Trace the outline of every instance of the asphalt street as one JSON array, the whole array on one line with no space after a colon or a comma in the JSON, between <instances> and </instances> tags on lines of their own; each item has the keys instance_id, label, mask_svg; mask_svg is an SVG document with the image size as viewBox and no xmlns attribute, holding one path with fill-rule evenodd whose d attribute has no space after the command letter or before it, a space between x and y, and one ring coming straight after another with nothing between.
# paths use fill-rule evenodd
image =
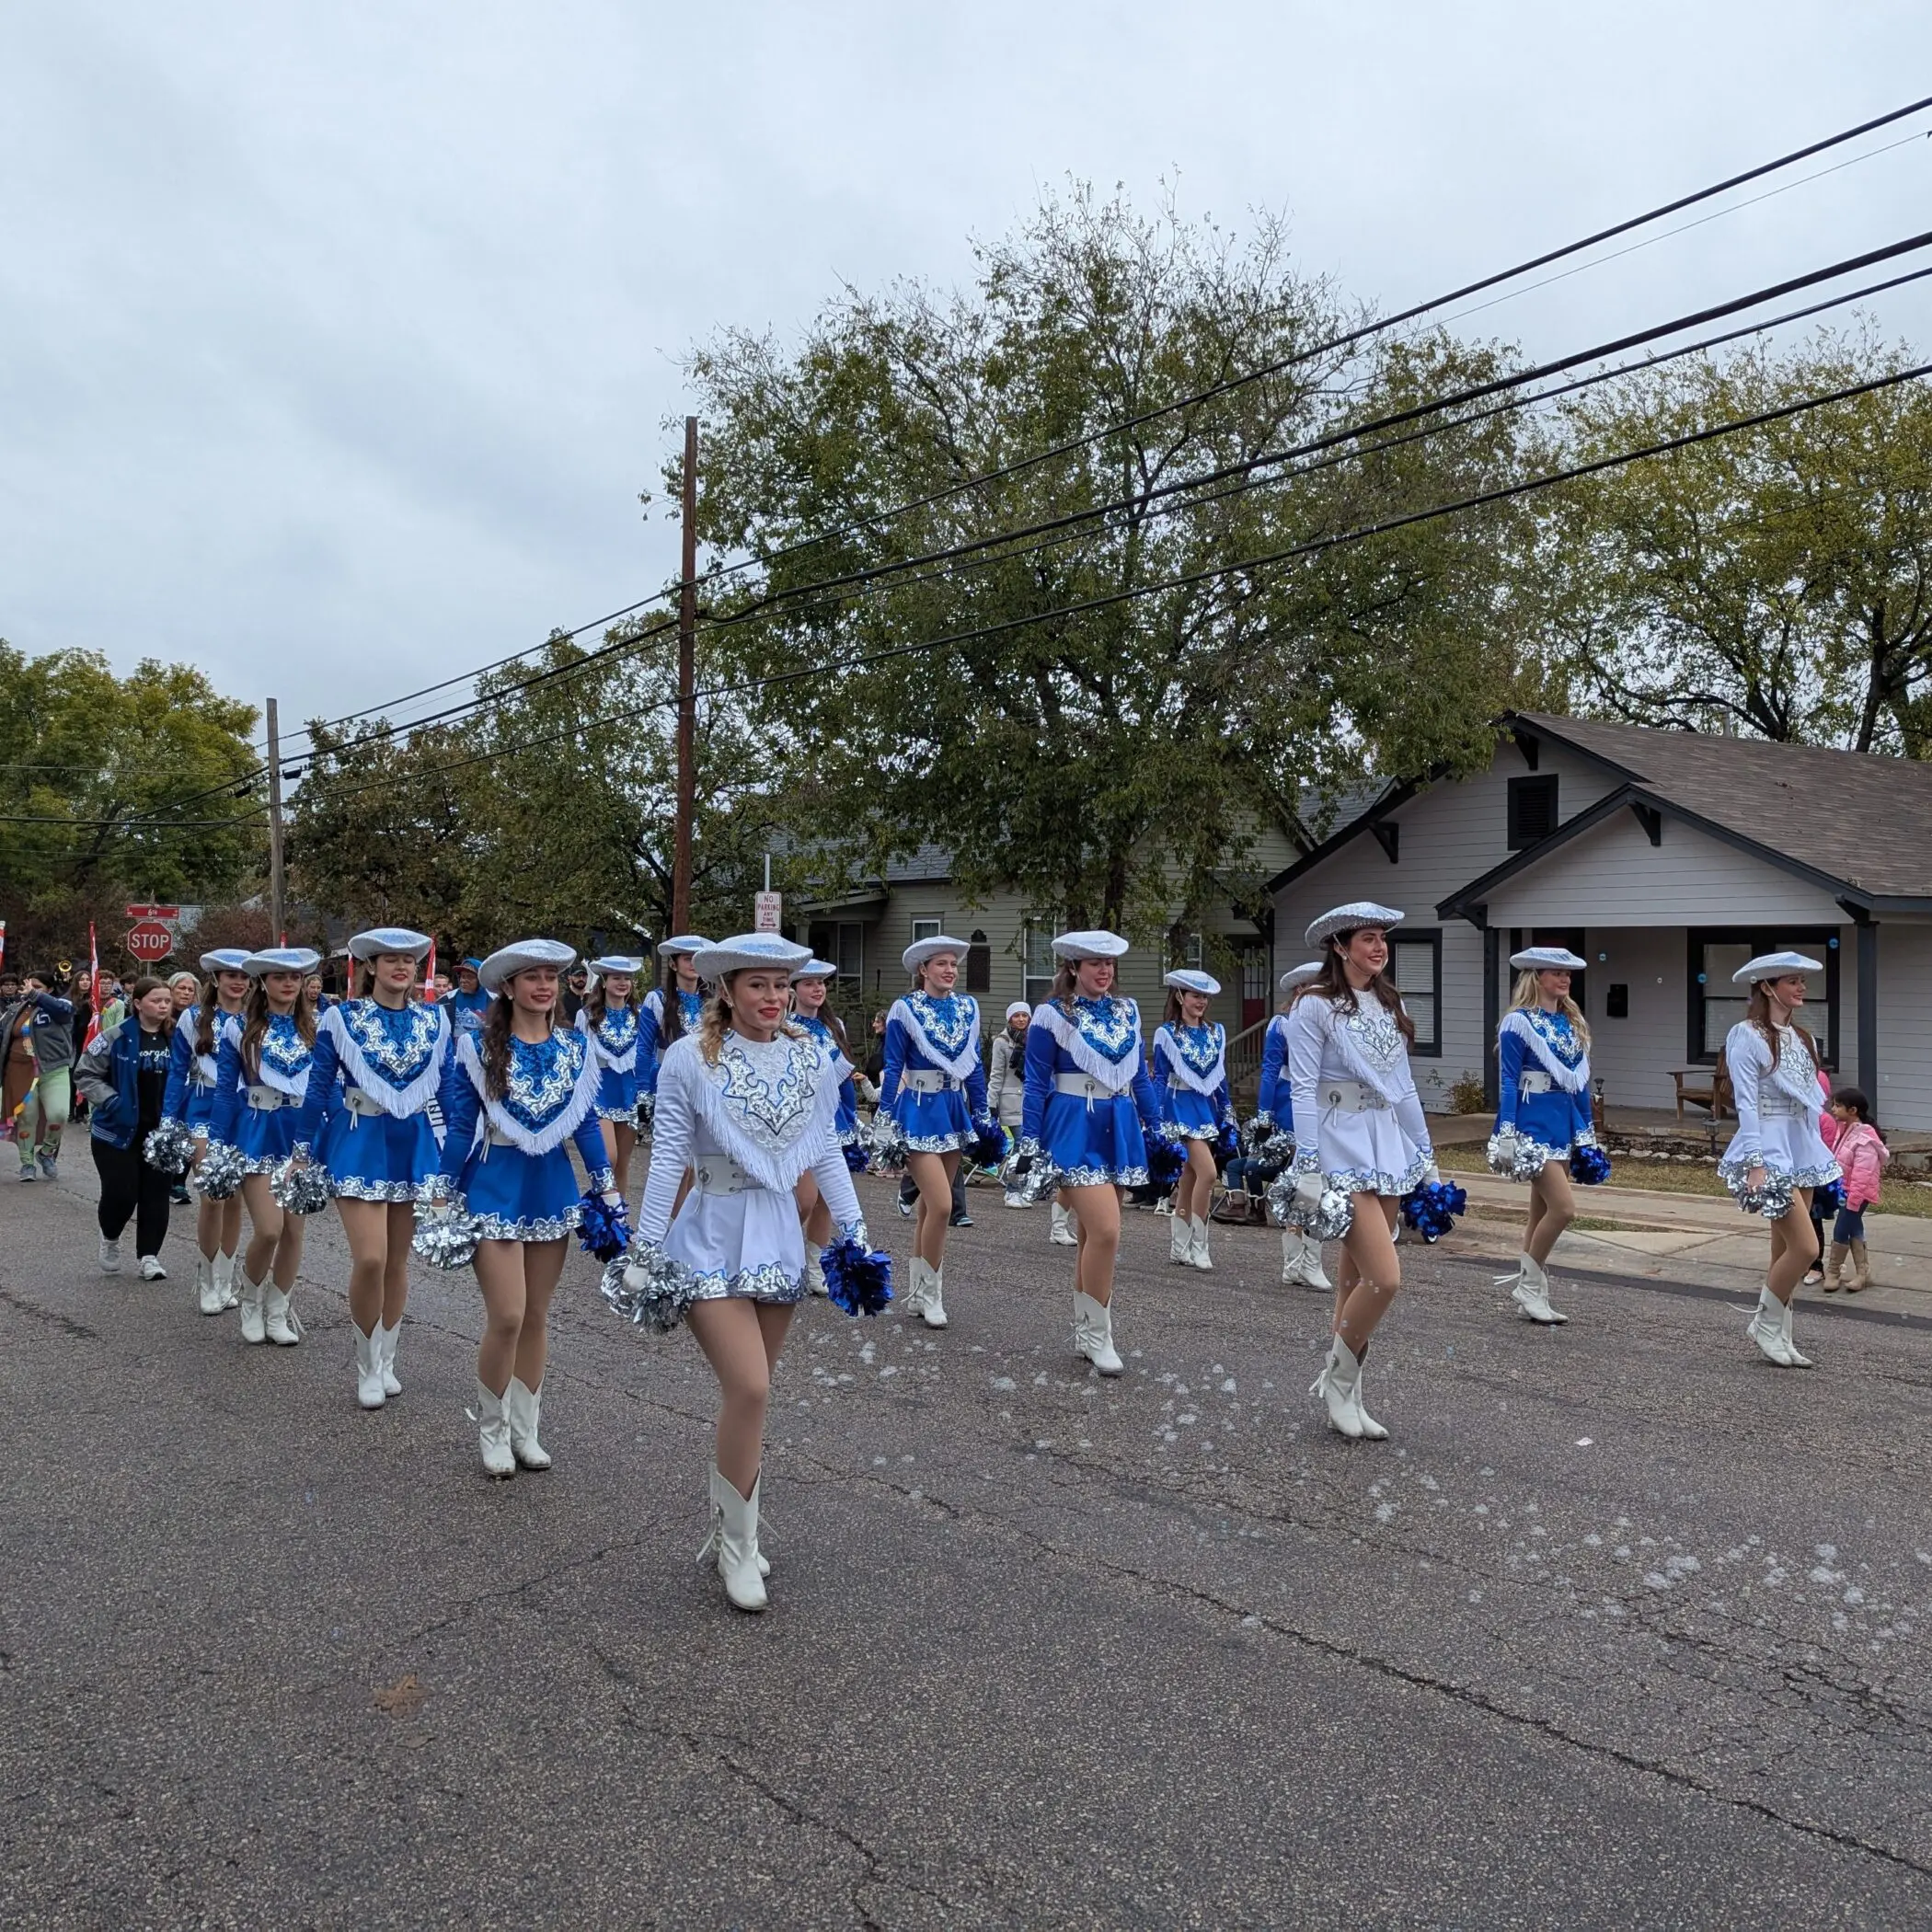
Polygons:
<instances>
[{"instance_id":1,"label":"asphalt street","mask_svg":"<svg viewBox=\"0 0 1932 1932\"><path fill-rule=\"evenodd\" d=\"M1281 1286L1273 1236L1220 1230L1213 1276L1170 1267L1164 1220L1131 1215L1116 1311L1127 1376L1102 1383L1070 1353L1070 1270L1042 1210L1010 1213L983 1191L949 1259L947 1333L808 1307L782 1363L765 1471L775 1608L743 1618L699 1569L713 1389L690 1337L642 1337L604 1310L591 1261L574 1257L559 1299L544 1420L555 1470L488 1483L467 1420L479 1305L469 1276L420 1276L397 1363L407 1394L374 1415L354 1408L340 1234L318 1219L304 1271L302 1348L245 1347L235 1321L194 1312L190 1232L180 1216L166 1284L98 1274L84 1147L58 1187L0 1185L0 1386L8 1423L0 1568L0 1923L11 1926L1915 1926L1932 1922L1932 1321L1898 1313L1808 1304L1800 1328L1817 1372L1776 1371L1748 1345L1742 1300L1704 1286L1578 1277L1560 1332L1520 1325L1478 1260L1404 1247L1409 1282L1368 1364L1385 1446L1333 1438L1306 1393L1326 1339L1326 1297ZM872 1230L904 1256L907 1225L867 1181Z\"/></svg>"}]
</instances>

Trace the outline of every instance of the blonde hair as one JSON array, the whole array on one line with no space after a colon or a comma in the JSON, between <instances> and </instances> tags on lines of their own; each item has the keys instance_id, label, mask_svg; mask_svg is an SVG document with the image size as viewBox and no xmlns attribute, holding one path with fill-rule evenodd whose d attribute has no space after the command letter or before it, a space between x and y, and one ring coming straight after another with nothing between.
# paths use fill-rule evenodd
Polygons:
<instances>
[{"instance_id":1,"label":"blonde hair","mask_svg":"<svg viewBox=\"0 0 1932 1932\"><path fill-rule=\"evenodd\" d=\"M1508 1011L1527 1010L1540 1006L1542 997L1538 970L1525 969L1518 973ZM1567 994L1558 999L1557 1007L1566 1018L1582 1047L1587 1051L1591 1043L1591 1031L1583 1014L1575 1001Z\"/></svg>"},{"instance_id":2,"label":"blonde hair","mask_svg":"<svg viewBox=\"0 0 1932 1932\"><path fill-rule=\"evenodd\" d=\"M702 1008L697 1029L700 1054L707 1064L716 1064L719 1059L724 1033L730 1028L733 1016L728 996L729 989L740 972L752 969L741 968L724 973ZM783 1017L778 1027L779 1035L791 1038L804 1038L804 1029L788 1017Z\"/></svg>"}]
</instances>

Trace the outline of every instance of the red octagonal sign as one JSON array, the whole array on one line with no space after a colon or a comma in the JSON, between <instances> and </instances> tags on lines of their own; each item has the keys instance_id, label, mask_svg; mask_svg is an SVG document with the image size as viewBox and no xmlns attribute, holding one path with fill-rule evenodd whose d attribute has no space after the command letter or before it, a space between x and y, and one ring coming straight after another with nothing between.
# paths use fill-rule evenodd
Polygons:
<instances>
[{"instance_id":1,"label":"red octagonal sign","mask_svg":"<svg viewBox=\"0 0 1932 1932\"><path fill-rule=\"evenodd\" d=\"M173 950L174 937L169 928L159 921L144 920L134 925L129 933L126 943L128 951L137 961L158 961L167 957Z\"/></svg>"}]
</instances>

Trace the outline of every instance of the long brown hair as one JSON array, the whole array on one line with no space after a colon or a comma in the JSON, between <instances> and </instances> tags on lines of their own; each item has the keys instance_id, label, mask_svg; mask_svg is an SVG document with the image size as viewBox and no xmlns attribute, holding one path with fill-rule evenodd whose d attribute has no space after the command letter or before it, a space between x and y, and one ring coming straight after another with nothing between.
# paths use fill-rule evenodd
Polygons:
<instances>
[{"instance_id":1,"label":"long brown hair","mask_svg":"<svg viewBox=\"0 0 1932 1932\"><path fill-rule=\"evenodd\" d=\"M663 1010L659 1029L661 1046L667 1046L682 1036L684 1030L676 962L684 954L672 954L665 957L663 975L660 990ZM699 991L702 999L704 987L700 981Z\"/></svg>"},{"instance_id":2,"label":"long brown hair","mask_svg":"<svg viewBox=\"0 0 1932 1932\"><path fill-rule=\"evenodd\" d=\"M219 1002L220 968L201 983L201 989L197 1004L198 1020L194 1047L197 1056L206 1056L215 1052L217 1046L217 1021L223 1016ZM246 1012L246 995L243 1007Z\"/></svg>"},{"instance_id":3,"label":"long brown hair","mask_svg":"<svg viewBox=\"0 0 1932 1932\"><path fill-rule=\"evenodd\" d=\"M1161 1023L1171 1026L1182 1026L1186 1025L1181 1004L1182 989L1169 987L1167 991ZM1202 1014L1202 1025L1210 1023L1211 1001L1210 1008Z\"/></svg>"},{"instance_id":4,"label":"long brown hair","mask_svg":"<svg viewBox=\"0 0 1932 1932\"><path fill-rule=\"evenodd\" d=\"M1058 964L1048 999L1057 1006L1069 1019L1073 1019L1072 1001L1076 995L1078 965L1085 962L1064 959ZM1097 997L1122 997L1119 991L1119 962L1117 958L1106 961L1115 966L1113 981L1107 993Z\"/></svg>"},{"instance_id":5,"label":"long brown hair","mask_svg":"<svg viewBox=\"0 0 1932 1932\"><path fill-rule=\"evenodd\" d=\"M593 1028L601 1027L609 1008L605 989L606 980L604 974L592 974L592 983L583 1000L583 1010L588 1017L588 1023ZM626 1003L634 1013L638 1007L635 975L626 975L632 978L632 992Z\"/></svg>"},{"instance_id":6,"label":"long brown hair","mask_svg":"<svg viewBox=\"0 0 1932 1932\"><path fill-rule=\"evenodd\" d=\"M486 1013L477 1052L484 1070L486 1092L489 1098L500 1100L507 1092L511 1041L512 1035L513 1002L509 983L494 996ZM557 1007L554 1003L547 1015L553 1035L557 1028Z\"/></svg>"},{"instance_id":7,"label":"long brown hair","mask_svg":"<svg viewBox=\"0 0 1932 1932\"><path fill-rule=\"evenodd\" d=\"M1344 1005L1351 1013L1359 1009L1358 996L1346 973L1345 950L1354 930L1331 935L1323 957L1321 974L1300 988L1294 996L1297 1000L1313 995ZM1415 1024L1407 1013L1397 988L1386 970L1374 975L1368 990L1374 993L1382 1006L1391 1014L1407 1044L1413 1046L1416 1036Z\"/></svg>"},{"instance_id":8,"label":"long brown hair","mask_svg":"<svg viewBox=\"0 0 1932 1932\"><path fill-rule=\"evenodd\" d=\"M1779 1044L1772 1018L1770 997L1766 990L1768 981L1761 979L1753 982L1747 1004L1746 1021L1764 1040L1770 1052L1773 1065L1777 1064L1779 1057ZM1813 1036L1796 1022L1795 1012L1788 1023L1804 1042L1815 1067L1823 1064Z\"/></svg>"},{"instance_id":9,"label":"long brown hair","mask_svg":"<svg viewBox=\"0 0 1932 1932\"><path fill-rule=\"evenodd\" d=\"M265 985L266 975L253 976L244 1008L240 1052L244 1071L251 1081L259 1076L260 1044L269 1028L270 1015ZM312 1048L316 1036L315 1009L306 988L307 973L298 975L300 983L292 1012L300 1038Z\"/></svg>"}]
</instances>

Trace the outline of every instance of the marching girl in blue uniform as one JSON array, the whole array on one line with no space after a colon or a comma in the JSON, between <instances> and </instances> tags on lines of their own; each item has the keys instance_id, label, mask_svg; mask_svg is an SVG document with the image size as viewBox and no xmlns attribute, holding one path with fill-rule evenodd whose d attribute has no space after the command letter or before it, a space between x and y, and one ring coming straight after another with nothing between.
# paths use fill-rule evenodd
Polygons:
<instances>
[{"instance_id":1,"label":"marching girl in blue uniform","mask_svg":"<svg viewBox=\"0 0 1932 1932\"><path fill-rule=\"evenodd\" d=\"M640 1121L648 1129L662 1053L669 1045L696 1026L703 1010L703 988L694 962L696 954L711 943L700 936L683 935L663 941L657 949L662 973L661 983L646 995L640 1013L637 1062L639 1082Z\"/></svg>"},{"instance_id":2,"label":"marching girl in blue uniform","mask_svg":"<svg viewBox=\"0 0 1932 1932\"><path fill-rule=\"evenodd\" d=\"M441 1173L478 1235L473 1262L488 1313L477 1367L479 1445L484 1469L494 1478L512 1477L518 1468L547 1469L552 1459L538 1439L548 1307L565 1262L569 1236L581 1220L581 1200L565 1143L574 1142L593 1191L617 1202L595 1110L603 1077L585 1032L555 1024L562 972L576 960L574 949L558 942L535 938L498 950L480 968L481 985L495 996L480 1033L463 1036L447 1060L439 1104L446 1124Z\"/></svg>"},{"instance_id":3,"label":"marching girl in blue uniform","mask_svg":"<svg viewBox=\"0 0 1932 1932\"><path fill-rule=\"evenodd\" d=\"M1128 949L1127 940L1103 930L1065 933L1052 942L1059 965L1049 998L1036 1006L1027 1035L1024 1119L1012 1171L1019 1175L1043 1165L1073 1210L1078 1241L1074 1331L1075 1348L1103 1375L1118 1375L1124 1371L1112 1337L1111 1304L1121 1228L1121 1190L1148 1183L1147 1135L1159 1133L1160 1106L1145 1070L1140 1017L1134 1001L1113 994L1118 960Z\"/></svg>"},{"instance_id":4,"label":"marching girl in blue uniform","mask_svg":"<svg viewBox=\"0 0 1932 1932\"><path fill-rule=\"evenodd\" d=\"M326 1172L351 1255L349 1304L355 1332L355 1368L359 1406L373 1410L401 1392L394 1363L408 1290L408 1263L418 1206L441 1194L441 1151L427 1109L440 1090L453 1032L444 1008L411 1001L418 966L432 946L429 937L405 928L380 928L351 937L347 949L372 977L370 993L329 1006L319 1020L305 1101L294 1128L297 1154L311 1156Z\"/></svg>"},{"instance_id":5,"label":"marching girl in blue uniform","mask_svg":"<svg viewBox=\"0 0 1932 1932\"><path fill-rule=\"evenodd\" d=\"M1400 1197L1440 1176L1407 1054L1415 1032L1389 973L1387 932L1405 916L1399 911L1359 901L1335 908L1310 923L1305 940L1322 952L1322 972L1300 990L1289 1015L1289 1059L1296 1142L1294 1202L1303 1213L1317 1214L1333 1196L1346 1197L1348 1212L1328 1359L1310 1393L1323 1397L1331 1428L1351 1438L1386 1439L1388 1432L1365 1411L1362 1372L1369 1340L1401 1285L1394 1236Z\"/></svg>"},{"instance_id":6,"label":"marching girl in blue uniform","mask_svg":"<svg viewBox=\"0 0 1932 1932\"><path fill-rule=\"evenodd\" d=\"M245 949L222 949L201 955L199 963L206 980L194 1005L180 1016L173 1035L170 1068L163 1103L164 1120L182 1124L196 1140L195 1161L205 1152L214 1098L220 1034L230 1021L239 1024L251 981L243 967L249 955ZM197 1284L200 1311L215 1317L239 1302L232 1283L241 1236L242 1202L238 1193L224 1200L201 1199L197 1214Z\"/></svg>"},{"instance_id":7,"label":"marching girl in blue uniform","mask_svg":"<svg viewBox=\"0 0 1932 1932\"><path fill-rule=\"evenodd\" d=\"M210 1144L234 1148L243 1160L241 1193L250 1222L250 1240L241 1260L240 1321L244 1341L295 1346L304 1333L291 1304L303 1248L305 1217L283 1210L272 1196L269 1174L294 1152L296 1114L305 1099L316 1024L305 983L320 960L313 949L280 948L251 954L243 965L252 983L241 1020L223 1027L217 1055L215 1093L209 1125Z\"/></svg>"},{"instance_id":8,"label":"marching girl in blue uniform","mask_svg":"<svg viewBox=\"0 0 1932 1932\"><path fill-rule=\"evenodd\" d=\"M1259 1141L1279 1133L1294 1139L1292 1088L1288 1066L1288 1015L1296 991L1320 975L1321 962L1309 960L1282 973L1277 982L1282 1003L1264 1032L1258 1091L1260 1108L1252 1127ZM1303 1283L1327 1294L1333 1287L1322 1266L1321 1240L1299 1228L1282 1227L1282 1284Z\"/></svg>"},{"instance_id":9,"label":"marching girl in blue uniform","mask_svg":"<svg viewBox=\"0 0 1932 1932\"><path fill-rule=\"evenodd\" d=\"M644 961L636 958L607 956L589 962L592 978L575 1022L589 1037L600 1071L600 1088L595 1110L617 1193L627 1196L629 1167L637 1137L642 1019L632 995Z\"/></svg>"},{"instance_id":10,"label":"marching girl in blue uniform","mask_svg":"<svg viewBox=\"0 0 1932 1932\"><path fill-rule=\"evenodd\" d=\"M1184 1146L1188 1159L1175 1191L1170 1233L1170 1261L1211 1271L1208 1215L1217 1172L1213 1144L1235 1132L1223 1027L1206 1018L1209 1001L1221 991L1219 983L1203 972L1179 969L1164 977L1168 992L1164 1017L1154 1041L1153 1076L1164 1134Z\"/></svg>"},{"instance_id":11,"label":"marching girl in blue uniform","mask_svg":"<svg viewBox=\"0 0 1932 1932\"><path fill-rule=\"evenodd\" d=\"M1511 956L1519 977L1498 1038L1500 1106L1488 1156L1491 1168L1508 1178L1530 1181L1530 1203L1518 1270L1501 1278L1527 1319L1544 1326L1562 1325L1569 1318L1549 1305L1547 1261L1557 1239L1576 1217L1569 1165L1576 1149L1597 1147L1590 1094L1589 1027L1570 995L1571 974L1588 963L1562 947L1531 947Z\"/></svg>"},{"instance_id":12,"label":"marching girl in blue uniform","mask_svg":"<svg viewBox=\"0 0 1932 1932\"><path fill-rule=\"evenodd\" d=\"M791 979L792 1021L820 1044L833 1066L838 1085L834 1131L841 1148L856 1148L859 1140L855 1064L849 1060L847 1037L842 1020L827 1007L828 985L838 971L834 963L810 957ZM827 1291L819 1251L834 1236L832 1217L813 1180L808 1176L800 1179L799 1195L807 1239L807 1281L811 1293L823 1296Z\"/></svg>"},{"instance_id":13,"label":"marching girl in blue uniform","mask_svg":"<svg viewBox=\"0 0 1932 1932\"><path fill-rule=\"evenodd\" d=\"M915 941L902 956L913 987L888 1009L879 1114L885 1118L895 1141L903 1143L906 1172L919 1191L906 1307L932 1329L949 1325L943 1300L944 1254L952 1209L952 1182L964 1150L974 1144L988 1120L977 1001L956 989L964 942L939 936Z\"/></svg>"}]
</instances>

